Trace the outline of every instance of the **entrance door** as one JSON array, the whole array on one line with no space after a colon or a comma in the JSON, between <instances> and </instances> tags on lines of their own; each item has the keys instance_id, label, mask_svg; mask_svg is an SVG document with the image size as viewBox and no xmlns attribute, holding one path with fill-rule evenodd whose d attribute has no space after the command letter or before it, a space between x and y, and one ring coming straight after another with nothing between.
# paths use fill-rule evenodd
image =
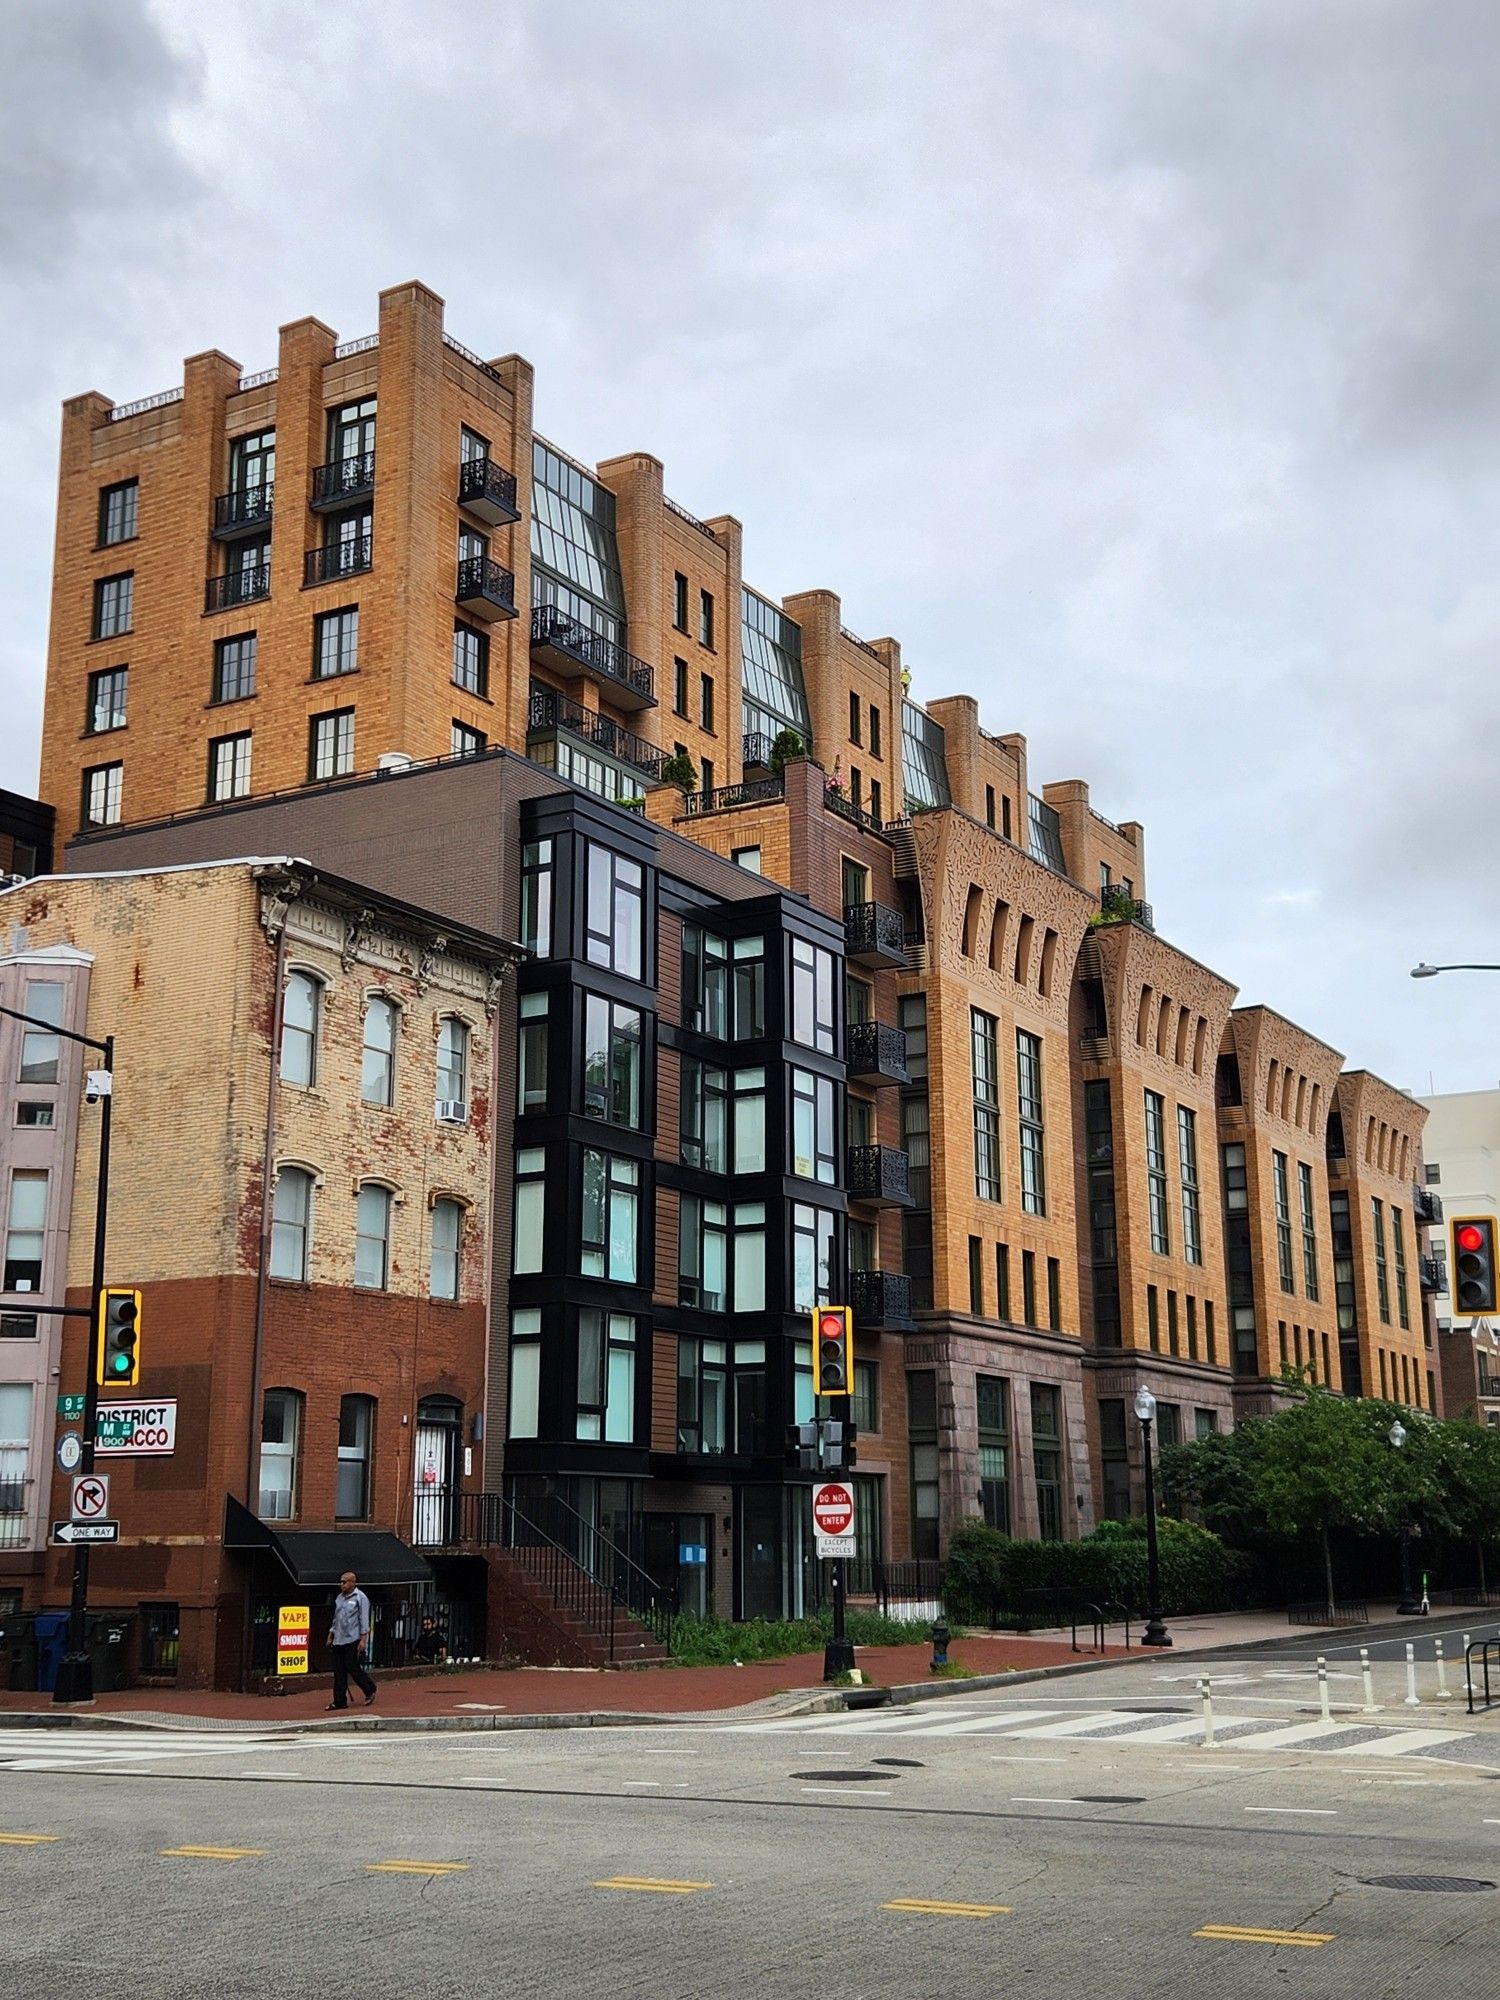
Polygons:
<instances>
[{"instance_id":1,"label":"entrance door","mask_svg":"<svg viewBox=\"0 0 1500 2000\"><path fill-rule=\"evenodd\" d=\"M643 1521L646 1567L656 1585L674 1593L678 1614L701 1619L709 1615L712 1603L711 1541L714 1518L707 1514L689 1513L668 1515L646 1514Z\"/></svg>"},{"instance_id":2,"label":"entrance door","mask_svg":"<svg viewBox=\"0 0 1500 2000\"><path fill-rule=\"evenodd\" d=\"M457 1540L461 1407L455 1400L429 1397L419 1402L415 1438L413 1521L412 1540L416 1547L445 1547Z\"/></svg>"},{"instance_id":3,"label":"entrance door","mask_svg":"<svg viewBox=\"0 0 1500 2000\"><path fill-rule=\"evenodd\" d=\"M741 1618L780 1619L783 1615L781 1577L783 1519L782 1488L742 1488L739 1498L740 1559L738 1585Z\"/></svg>"}]
</instances>

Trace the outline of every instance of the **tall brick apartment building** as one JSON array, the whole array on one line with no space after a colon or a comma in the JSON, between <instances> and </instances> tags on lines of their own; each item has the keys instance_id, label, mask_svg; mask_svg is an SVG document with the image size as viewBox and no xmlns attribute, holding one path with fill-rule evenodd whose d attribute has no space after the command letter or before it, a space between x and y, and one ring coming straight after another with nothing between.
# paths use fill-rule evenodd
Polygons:
<instances>
[{"instance_id":1,"label":"tall brick apartment building","mask_svg":"<svg viewBox=\"0 0 1500 2000\"><path fill-rule=\"evenodd\" d=\"M1349 1236L1377 1283L1374 1192L1418 1245L1407 1183L1421 1108L1370 1078L1392 1145L1330 1172L1341 1059L1166 942L1149 905L1143 829L1101 817L1082 782L1034 783L1023 735L988 733L970 696L914 704L895 639L856 637L828 589L771 599L748 583L736 518L696 519L666 496L660 461L637 453L589 467L533 433L530 367L516 356L486 362L450 337L436 296L415 283L382 294L377 335L345 343L311 319L284 328L278 368L248 376L222 354L190 359L182 388L123 408L91 395L67 404L42 779L74 869L139 868L221 855L288 852L538 953L504 1001L497 1103L519 1106L513 1134L497 1119L497 1246L511 1240L510 1165L540 1150L571 1191L547 1226L571 1231L583 1155L611 1148L636 1167L642 1259L630 1280L582 1268L583 1242L545 1236L540 1269L496 1266L485 1481L516 1494L550 1485L649 1561L668 1564L669 1512L715 1551L708 1596L725 1608L794 1608L805 1596L805 1497L777 1471L774 1423L800 1407L798 1231L824 1289L854 1303L865 1361L864 1541L887 1557L935 1556L955 1522L978 1514L1021 1535L1072 1536L1139 1503L1138 1428L1125 1414L1141 1380L1159 1396L1163 1436L1188 1436L1270 1405L1284 1364L1340 1389L1429 1403L1420 1310L1386 1324L1340 1253L1340 1179L1355 1177ZM651 1445L584 1427L565 1392L579 1311L609 1309L651 1325ZM726 1337L765 1345L766 1389L738 1392L713 1297L737 1210L766 1199L768 1315ZM576 855L597 846L640 869L653 927L638 976L597 960ZM750 1052L680 1011L752 933L767 942L765 1048ZM590 1001L641 1019L643 1099L625 1140L583 1057ZM768 1070L764 1168L722 1152L743 1075ZM705 1406L740 1407L765 1455L702 1448ZM552 887L557 934L543 955L533 925L547 840L575 873ZM526 1081L541 1021L573 1054L541 1098ZM556 1330L535 1279L597 1279ZM519 1353L527 1425L503 1407ZM691 790L659 782L669 756L688 761Z\"/></svg>"}]
</instances>

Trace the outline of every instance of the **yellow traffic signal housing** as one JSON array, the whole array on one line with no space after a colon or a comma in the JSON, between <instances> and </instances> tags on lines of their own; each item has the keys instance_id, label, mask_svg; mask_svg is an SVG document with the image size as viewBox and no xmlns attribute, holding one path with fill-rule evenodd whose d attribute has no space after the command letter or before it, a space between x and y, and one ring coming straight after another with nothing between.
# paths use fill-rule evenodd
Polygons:
<instances>
[{"instance_id":1,"label":"yellow traffic signal housing","mask_svg":"<svg viewBox=\"0 0 1500 2000\"><path fill-rule=\"evenodd\" d=\"M1497 1312L1497 1223L1493 1216L1451 1217L1449 1225L1449 1294L1452 1311L1457 1315L1479 1315Z\"/></svg>"},{"instance_id":2,"label":"yellow traffic signal housing","mask_svg":"<svg viewBox=\"0 0 1500 2000\"><path fill-rule=\"evenodd\" d=\"M100 1387L134 1387L139 1381L140 1360L139 1349L141 1294L137 1289L110 1288L101 1293L97 1334L96 1377Z\"/></svg>"},{"instance_id":3,"label":"yellow traffic signal housing","mask_svg":"<svg viewBox=\"0 0 1500 2000\"><path fill-rule=\"evenodd\" d=\"M852 1396L854 1358L852 1312L848 1306L820 1306L812 1310L813 1387L816 1396Z\"/></svg>"}]
</instances>

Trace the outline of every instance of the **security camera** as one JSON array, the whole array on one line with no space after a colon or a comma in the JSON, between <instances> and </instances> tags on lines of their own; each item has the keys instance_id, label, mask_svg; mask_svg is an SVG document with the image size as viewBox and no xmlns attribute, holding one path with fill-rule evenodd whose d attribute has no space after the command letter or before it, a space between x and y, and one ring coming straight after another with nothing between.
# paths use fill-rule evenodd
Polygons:
<instances>
[{"instance_id":1,"label":"security camera","mask_svg":"<svg viewBox=\"0 0 1500 2000\"><path fill-rule=\"evenodd\" d=\"M85 1102L91 1106L99 1101L100 1093L91 1081L85 1088Z\"/></svg>"},{"instance_id":2,"label":"security camera","mask_svg":"<svg viewBox=\"0 0 1500 2000\"><path fill-rule=\"evenodd\" d=\"M112 1095L112 1073L106 1069L88 1071L86 1075L85 1088L85 1103L92 1105L104 1098Z\"/></svg>"}]
</instances>

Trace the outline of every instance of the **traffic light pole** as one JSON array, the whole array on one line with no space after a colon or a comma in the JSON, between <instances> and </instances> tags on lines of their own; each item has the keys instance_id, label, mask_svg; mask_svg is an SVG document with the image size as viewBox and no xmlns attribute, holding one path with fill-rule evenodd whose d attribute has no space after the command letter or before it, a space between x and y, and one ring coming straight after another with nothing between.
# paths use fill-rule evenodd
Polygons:
<instances>
[{"instance_id":1,"label":"traffic light pole","mask_svg":"<svg viewBox=\"0 0 1500 2000\"><path fill-rule=\"evenodd\" d=\"M832 1682L853 1671L855 1662L854 1648L847 1635L846 1616L846 1558L836 1557L831 1560L832 1634L825 1648L824 1682ZM834 1420L841 1423L841 1436L847 1441L851 1419L852 1400L848 1395L831 1399L837 1414ZM827 1470L843 1471L842 1463ZM842 1462L845 1455L842 1447L838 1455Z\"/></svg>"}]
</instances>

